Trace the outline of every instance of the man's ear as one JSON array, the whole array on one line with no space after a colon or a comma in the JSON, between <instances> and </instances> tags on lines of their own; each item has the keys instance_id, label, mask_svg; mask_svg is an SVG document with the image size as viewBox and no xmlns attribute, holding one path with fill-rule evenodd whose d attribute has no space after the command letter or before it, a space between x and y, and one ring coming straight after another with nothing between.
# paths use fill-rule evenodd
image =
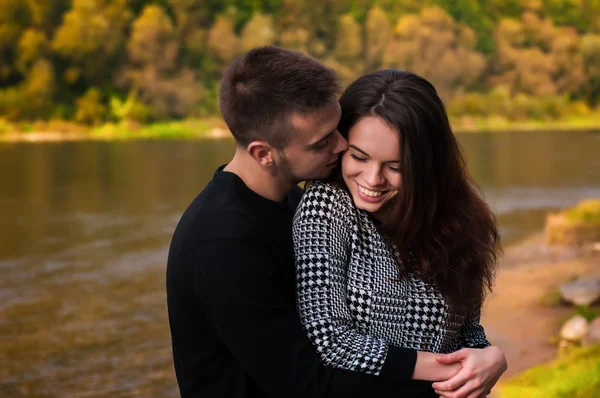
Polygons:
<instances>
[{"instance_id":1,"label":"man's ear","mask_svg":"<svg viewBox=\"0 0 600 398\"><path fill-rule=\"evenodd\" d=\"M274 163L273 152L273 148L267 143L263 141L253 141L248 145L247 150L251 157L255 159L258 163L265 167L271 167Z\"/></svg>"}]
</instances>

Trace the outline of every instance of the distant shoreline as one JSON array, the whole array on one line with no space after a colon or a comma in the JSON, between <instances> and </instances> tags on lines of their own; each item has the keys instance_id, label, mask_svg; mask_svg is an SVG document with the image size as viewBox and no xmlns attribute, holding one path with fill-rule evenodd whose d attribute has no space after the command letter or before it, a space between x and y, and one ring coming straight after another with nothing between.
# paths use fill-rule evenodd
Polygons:
<instances>
[{"instance_id":1,"label":"distant shoreline","mask_svg":"<svg viewBox=\"0 0 600 398\"><path fill-rule=\"evenodd\" d=\"M4 127L4 132L0 131L0 142L51 142L74 141L116 141L146 139L204 139L215 140L232 138L222 119L210 118L212 119L194 119L156 123L138 126L130 126L125 123L117 124L110 123L94 128L88 128L65 122L59 122L59 128L54 128L51 121L44 128L27 131L19 131L17 125L12 133L10 127ZM456 134L485 134L494 133L548 131L552 132L561 131L567 132L578 131L600 131L600 121L596 118L559 121L533 121L509 122L504 120L486 119L465 119L453 124L453 129Z\"/></svg>"}]
</instances>

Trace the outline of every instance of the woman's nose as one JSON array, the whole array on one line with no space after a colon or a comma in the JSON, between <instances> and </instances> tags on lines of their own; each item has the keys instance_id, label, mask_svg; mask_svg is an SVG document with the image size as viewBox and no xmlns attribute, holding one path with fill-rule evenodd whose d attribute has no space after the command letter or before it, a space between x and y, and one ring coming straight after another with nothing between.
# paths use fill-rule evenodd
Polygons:
<instances>
[{"instance_id":1,"label":"woman's nose","mask_svg":"<svg viewBox=\"0 0 600 398\"><path fill-rule=\"evenodd\" d=\"M384 179L383 174L380 167L375 165L374 166L369 168L367 172L367 176L366 181L370 186L374 188L384 183Z\"/></svg>"}]
</instances>

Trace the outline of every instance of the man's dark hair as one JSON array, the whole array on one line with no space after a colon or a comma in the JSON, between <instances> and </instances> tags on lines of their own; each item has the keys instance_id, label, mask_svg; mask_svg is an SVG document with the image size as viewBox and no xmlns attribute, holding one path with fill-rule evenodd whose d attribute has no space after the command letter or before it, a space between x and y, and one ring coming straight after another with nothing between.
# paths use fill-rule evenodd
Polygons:
<instances>
[{"instance_id":1,"label":"man's dark hair","mask_svg":"<svg viewBox=\"0 0 600 398\"><path fill-rule=\"evenodd\" d=\"M336 100L336 95L339 91L339 85L335 72L323 65L313 58L298 52L274 46L257 47L234 60L225 71L219 90L219 106L223 117L238 145L246 146L255 139L264 140L276 148L281 149L289 143L293 130L290 118L293 113L304 115L321 108Z\"/></svg>"}]
</instances>

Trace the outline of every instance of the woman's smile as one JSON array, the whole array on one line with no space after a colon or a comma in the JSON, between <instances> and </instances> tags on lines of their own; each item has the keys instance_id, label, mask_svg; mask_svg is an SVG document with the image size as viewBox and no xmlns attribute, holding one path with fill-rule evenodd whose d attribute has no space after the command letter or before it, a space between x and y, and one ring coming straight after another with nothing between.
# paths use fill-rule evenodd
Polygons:
<instances>
[{"instance_id":1,"label":"woman's smile","mask_svg":"<svg viewBox=\"0 0 600 398\"><path fill-rule=\"evenodd\" d=\"M381 201L385 199L385 194L390 190L377 190L369 189L362 185L354 181L358 188L358 192L362 200L372 203L376 203Z\"/></svg>"}]
</instances>

